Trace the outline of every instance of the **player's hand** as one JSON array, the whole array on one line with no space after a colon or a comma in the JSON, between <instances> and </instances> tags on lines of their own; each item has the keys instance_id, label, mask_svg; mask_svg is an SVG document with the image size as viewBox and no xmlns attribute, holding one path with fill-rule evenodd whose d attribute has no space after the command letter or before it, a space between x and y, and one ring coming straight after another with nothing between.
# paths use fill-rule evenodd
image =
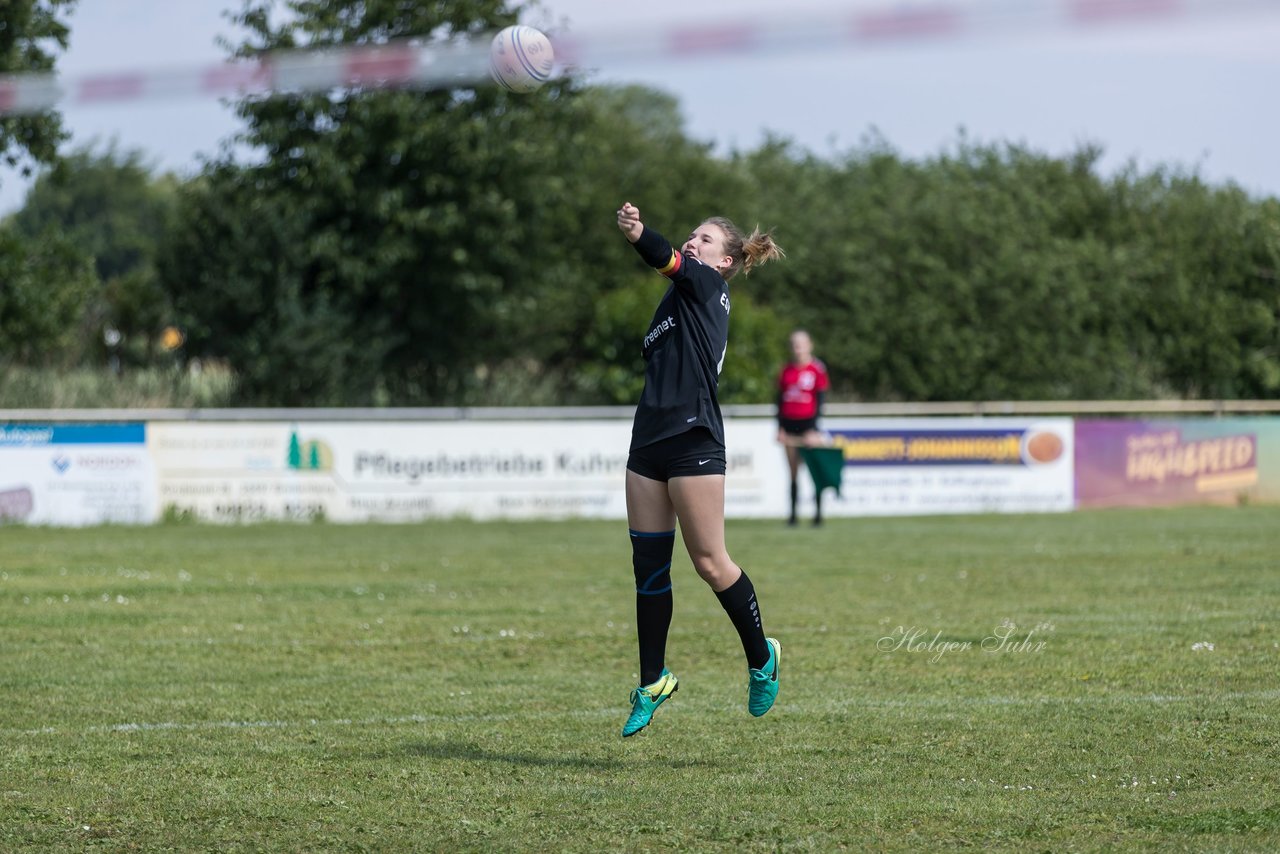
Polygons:
<instances>
[{"instance_id":1,"label":"player's hand","mask_svg":"<svg viewBox=\"0 0 1280 854\"><path fill-rule=\"evenodd\" d=\"M639 209L627 201L617 212L617 224L630 243L634 243L640 238L644 227L641 221Z\"/></svg>"}]
</instances>

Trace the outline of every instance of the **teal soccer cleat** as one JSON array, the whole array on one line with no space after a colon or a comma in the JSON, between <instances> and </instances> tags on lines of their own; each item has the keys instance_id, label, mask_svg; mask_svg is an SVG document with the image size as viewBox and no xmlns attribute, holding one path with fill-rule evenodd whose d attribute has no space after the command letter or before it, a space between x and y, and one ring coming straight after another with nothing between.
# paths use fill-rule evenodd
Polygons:
<instances>
[{"instance_id":1,"label":"teal soccer cleat","mask_svg":"<svg viewBox=\"0 0 1280 854\"><path fill-rule=\"evenodd\" d=\"M781 644L775 638L766 638L771 657L762 669L749 668L748 712L752 715L758 717L768 712L775 702L779 687L779 675L781 651Z\"/></svg>"},{"instance_id":2,"label":"teal soccer cleat","mask_svg":"<svg viewBox=\"0 0 1280 854\"><path fill-rule=\"evenodd\" d=\"M622 737L629 737L647 726L659 705L678 690L678 679L674 674L664 668L658 680L647 686L638 687L631 692L630 698L633 705L632 711L622 731Z\"/></svg>"}]
</instances>

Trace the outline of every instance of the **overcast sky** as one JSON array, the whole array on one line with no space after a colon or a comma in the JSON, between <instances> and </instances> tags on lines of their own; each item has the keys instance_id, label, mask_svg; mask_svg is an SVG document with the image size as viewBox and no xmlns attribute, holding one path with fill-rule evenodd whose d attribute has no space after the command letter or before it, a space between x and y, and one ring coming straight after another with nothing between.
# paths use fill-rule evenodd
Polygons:
<instances>
[{"instance_id":1,"label":"overcast sky","mask_svg":"<svg viewBox=\"0 0 1280 854\"><path fill-rule=\"evenodd\" d=\"M1134 159L1144 169L1160 163L1196 171L1213 183L1235 182L1256 195L1280 196L1280 109L1280 1L1269 11L1109 26L1084 32L1044 26L1020 32L993 32L962 38L941 37L872 48L851 45L814 51L732 54L677 60L665 55L598 62L589 79L599 82L637 82L670 91L679 97L691 136L716 142L722 149L754 147L771 130L823 155L854 147L873 128L908 158L926 158L954 145L961 127L972 141L1014 141L1051 154L1066 154L1087 141L1103 146L1107 170ZM81 0L71 19L71 47L59 64L64 75L213 65L226 58L215 37L233 34L221 13L239 0ZM211 100L192 99L65 108L70 147L115 139L123 149L141 149L154 167L191 175L239 127L230 110ZM565 25L580 37L628 30L671 32L720 24L758 26L789 16L861 7L887 9L890 0L851 2L803 0L795 7L776 0L648 0L640 5L588 0L546 0L543 13L526 21L552 31ZM19 208L29 185L14 173L0 168L0 214ZM954 8L990 0L948 0Z\"/></svg>"}]
</instances>

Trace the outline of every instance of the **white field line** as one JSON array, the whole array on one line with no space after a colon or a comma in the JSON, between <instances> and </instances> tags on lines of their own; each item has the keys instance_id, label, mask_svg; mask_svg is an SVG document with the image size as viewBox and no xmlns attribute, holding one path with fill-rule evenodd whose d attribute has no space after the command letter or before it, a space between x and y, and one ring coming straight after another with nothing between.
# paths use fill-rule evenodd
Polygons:
<instances>
[{"instance_id":1,"label":"white field line","mask_svg":"<svg viewBox=\"0 0 1280 854\"><path fill-rule=\"evenodd\" d=\"M617 717L627 711L621 704L615 707L578 710L476 714L454 714L442 713L354 718L278 720L236 720L181 722L130 722L72 727L45 726L34 729L5 729L0 731L4 737L24 737L46 735L84 735L233 730L300 730L320 728L375 727L575 718L588 719ZM856 698L817 704L788 704L783 700L778 708L789 714L824 714L861 709L1036 707L1151 706L1197 703L1209 704L1280 700L1280 689L1204 695L1143 694L1106 694L1084 697L1023 696L888 698ZM675 703L671 711L699 712L717 714L737 709L737 704Z\"/></svg>"}]
</instances>

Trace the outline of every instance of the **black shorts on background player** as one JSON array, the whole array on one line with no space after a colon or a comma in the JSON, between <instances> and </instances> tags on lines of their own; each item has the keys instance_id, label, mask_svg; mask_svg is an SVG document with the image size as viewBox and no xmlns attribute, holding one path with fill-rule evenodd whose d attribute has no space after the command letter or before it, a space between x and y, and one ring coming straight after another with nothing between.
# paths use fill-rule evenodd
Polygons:
<instances>
[{"instance_id":1,"label":"black shorts on background player","mask_svg":"<svg viewBox=\"0 0 1280 854\"><path fill-rule=\"evenodd\" d=\"M818 418L816 416L812 418L801 419L779 418L778 421L780 428L789 435L796 436L802 436L817 429Z\"/></svg>"}]
</instances>

